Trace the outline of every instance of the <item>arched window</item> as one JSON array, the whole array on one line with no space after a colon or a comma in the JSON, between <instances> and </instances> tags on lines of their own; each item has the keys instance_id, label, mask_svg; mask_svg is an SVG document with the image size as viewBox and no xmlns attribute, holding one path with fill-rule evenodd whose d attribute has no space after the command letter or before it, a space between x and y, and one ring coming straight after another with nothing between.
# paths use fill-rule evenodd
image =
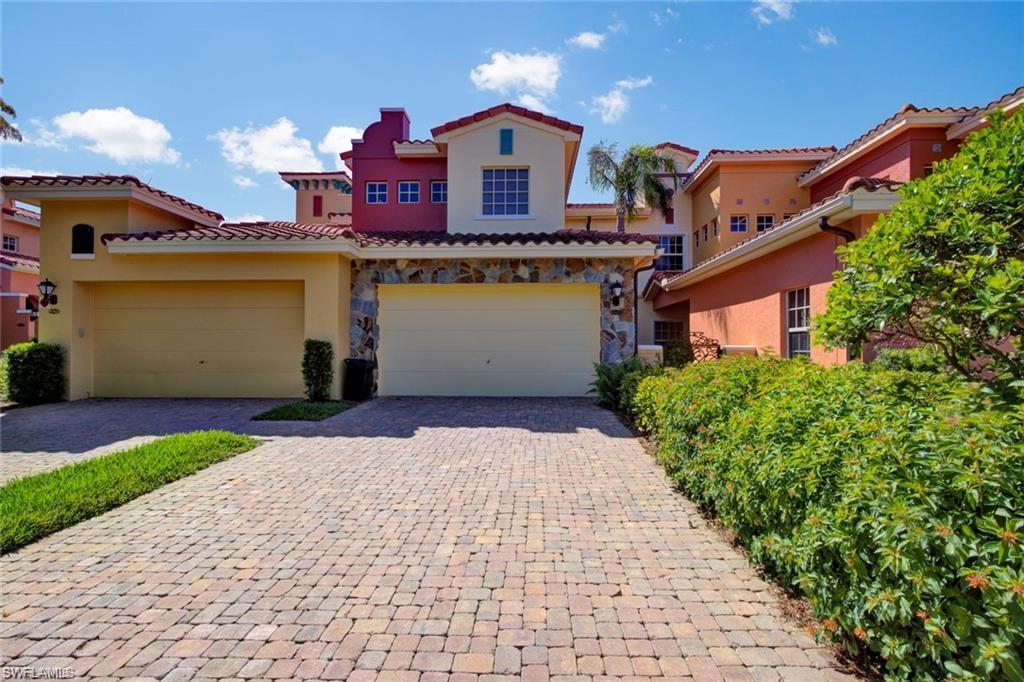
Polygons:
<instances>
[{"instance_id":1,"label":"arched window","mask_svg":"<svg viewBox=\"0 0 1024 682\"><path fill-rule=\"evenodd\" d=\"M71 253L74 255L90 255L94 254L94 230L92 226L84 224L77 224L72 229L72 244Z\"/></svg>"}]
</instances>

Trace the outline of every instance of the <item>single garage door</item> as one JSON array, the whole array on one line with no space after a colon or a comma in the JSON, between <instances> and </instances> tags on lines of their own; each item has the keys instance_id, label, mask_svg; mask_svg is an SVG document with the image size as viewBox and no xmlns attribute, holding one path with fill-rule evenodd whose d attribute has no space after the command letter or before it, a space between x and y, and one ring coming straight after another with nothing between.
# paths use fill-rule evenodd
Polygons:
<instances>
[{"instance_id":1,"label":"single garage door","mask_svg":"<svg viewBox=\"0 0 1024 682\"><path fill-rule=\"evenodd\" d=\"M600 359L600 288L595 284L399 284L379 286L379 394L384 395L522 396L583 396L593 376L593 364Z\"/></svg>"},{"instance_id":2,"label":"single garage door","mask_svg":"<svg viewBox=\"0 0 1024 682\"><path fill-rule=\"evenodd\" d=\"M303 390L301 372L304 320L303 282L256 281L252 282L169 282L105 283L93 285L94 337L94 395L101 397L301 397Z\"/></svg>"}]
</instances>

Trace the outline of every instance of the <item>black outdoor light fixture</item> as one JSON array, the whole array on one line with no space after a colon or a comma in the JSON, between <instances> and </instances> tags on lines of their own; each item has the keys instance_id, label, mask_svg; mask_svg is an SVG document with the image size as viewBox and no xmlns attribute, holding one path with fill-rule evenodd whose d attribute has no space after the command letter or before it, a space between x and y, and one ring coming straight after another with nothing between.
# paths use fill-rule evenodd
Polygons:
<instances>
[{"instance_id":1,"label":"black outdoor light fixture","mask_svg":"<svg viewBox=\"0 0 1024 682\"><path fill-rule=\"evenodd\" d=\"M623 289L623 284L616 280L615 282L611 282L609 287L612 299L611 300L612 306L617 307L620 305L620 301Z\"/></svg>"},{"instance_id":2,"label":"black outdoor light fixture","mask_svg":"<svg viewBox=\"0 0 1024 682\"><path fill-rule=\"evenodd\" d=\"M38 288L41 295L40 306L45 307L51 304L57 305L57 298L54 292L57 287L54 283L47 279L43 279L38 285Z\"/></svg>"}]
</instances>

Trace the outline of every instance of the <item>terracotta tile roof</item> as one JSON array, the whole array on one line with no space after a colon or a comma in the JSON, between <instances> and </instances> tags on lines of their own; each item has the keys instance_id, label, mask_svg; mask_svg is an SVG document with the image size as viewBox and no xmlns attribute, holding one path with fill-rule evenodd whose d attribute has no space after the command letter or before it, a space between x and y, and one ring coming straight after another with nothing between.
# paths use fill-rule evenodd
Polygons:
<instances>
[{"instance_id":1,"label":"terracotta tile roof","mask_svg":"<svg viewBox=\"0 0 1024 682\"><path fill-rule=\"evenodd\" d=\"M881 136L901 122L907 114L917 113L961 115L967 116L975 112L976 108L953 107L937 108L921 108L908 103L891 116L839 149L835 151L812 168L798 176L798 181L817 173L826 166L855 148ZM946 124L936 124L944 127Z\"/></svg>"},{"instance_id":2,"label":"terracotta tile roof","mask_svg":"<svg viewBox=\"0 0 1024 682\"><path fill-rule=\"evenodd\" d=\"M30 210L19 206L3 206L2 209L3 213L32 223L38 225L40 221L40 212Z\"/></svg>"},{"instance_id":3,"label":"terracotta tile roof","mask_svg":"<svg viewBox=\"0 0 1024 682\"><path fill-rule=\"evenodd\" d=\"M431 134L435 137L442 134L507 112L537 121L556 128L582 134L583 126L576 124L548 115L509 103L504 103L440 125L431 129Z\"/></svg>"},{"instance_id":4,"label":"terracotta tile roof","mask_svg":"<svg viewBox=\"0 0 1024 682\"><path fill-rule=\"evenodd\" d=\"M351 212L329 212L328 217L332 223L347 226L351 226L352 220L352 216Z\"/></svg>"},{"instance_id":5,"label":"terracotta tile roof","mask_svg":"<svg viewBox=\"0 0 1024 682\"><path fill-rule=\"evenodd\" d=\"M360 245L368 247L391 246L475 246L508 245L613 244L631 244L656 243L658 238L643 234L576 230L561 230L550 233L451 233L440 231L403 231L354 233Z\"/></svg>"},{"instance_id":6,"label":"terracotta tile roof","mask_svg":"<svg viewBox=\"0 0 1024 682\"><path fill-rule=\"evenodd\" d=\"M309 172L299 171L279 171L280 176L290 175L311 176L339 176L348 178L349 175L346 171L340 170L334 171L313 171Z\"/></svg>"},{"instance_id":7,"label":"terracotta tile roof","mask_svg":"<svg viewBox=\"0 0 1024 682\"><path fill-rule=\"evenodd\" d=\"M797 157L804 156L827 155L834 153L837 149L833 146L822 146L818 147L759 149L711 149L697 166L681 184L681 188L685 188L696 178L714 161L725 158L732 159L748 159L755 160L761 157L777 155L792 155Z\"/></svg>"},{"instance_id":8,"label":"terracotta tile roof","mask_svg":"<svg viewBox=\"0 0 1024 682\"><path fill-rule=\"evenodd\" d=\"M852 177L845 183L843 189L823 199L792 215L786 219L761 232L756 232L750 236L731 245L722 251L694 265L689 269L673 272L671 277L665 276L662 280L683 275L704 267L718 260L727 254L749 243L763 238L768 235L788 226L813 211L843 195L848 194L857 189L862 189L872 192L882 189L895 192L904 183L880 178L874 178Z\"/></svg>"},{"instance_id":9,"label":"terracotta tile roof","mask_svg":"<svg viewBox=\"0 0 1024 682\"><path fill-rule=\"evenodd\" d=\"M130 175L115 175L69 176L65 175L49 176L39 176L0 176L0 183L4 188L15 187L103 187L122 186L131 187L217 221L223 221L223 215L149 185Z\"/></svg>"},{"instance_id":10,"label":"terracotta tile roof","mask_svg":"<svg viewBox=\"0 0 1024 682\"><path fill-rule=\"evenodd\" d=\"M655 145L656 149L670 148L675 150L695 156L699 156L699 151L676 143L666 141Z\"/></svg>"},{"instance_id":11,"label":"terracotta tile roof","mask_svg":"<svg viewBox=\"0 0 1024 682\"><path fill-rule=\"evenodd\" d=\"M983 106L966 116L959 122L950 126L950 128L960 128L965 125L970 129L981 122L986 115L995 110L1001 108L1005 108L1009 105L1015 102L1019 102L1024 96L1024 85L1011 92L1007 93Z\"/></svg>"},{"instance_id":12,"label":"terracotta tile roof","mask_svg":"<svg viewBox=\"0 0 1024 682\"><path fill-rule=\"evenodd\" d=\"M36 257L18 253L13 251L5 250L0 250L0 264L11 267L19 267L39 271L39 259Z\"/></svg>"},{"instance_id":13,"label":"terracotta tile roof","mask_svg":"<svg viewBox=\"0 0 1024 682\"><path fill-rule=\"evenodd\" d=\"M581 202L579 203L567 203L566 208L613 208L615 204L608 202Z\"/></svg>"},{"instance_id":14,"label":"terracotta tile roof","mask_svg":"<svg viewBox=\"0 0 1024 682\"><path fill-rule=\"evenodd\" d=\"M126 233L108 233L101 236L101 242L105 244L148 240L153 241L203 241L243 239L272 240L297 239L331 239L351 237L352 232L347 225L330 223L322 224L307 224L279 221L223 223L215 227L201 227Z\"/></svg>"}]
</instances>

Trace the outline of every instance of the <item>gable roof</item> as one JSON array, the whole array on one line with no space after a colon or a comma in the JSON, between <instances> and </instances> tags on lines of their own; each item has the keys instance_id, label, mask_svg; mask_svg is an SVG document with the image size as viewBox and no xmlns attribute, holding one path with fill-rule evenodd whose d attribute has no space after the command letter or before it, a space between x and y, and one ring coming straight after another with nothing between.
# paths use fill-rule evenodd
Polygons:
<instances>
[{"instance_id":1,"label":"gable roof","mask_svg":"<svg viewBox=\"0 0 1024 682\"><path fill-rule=\"evenodd\" d=\"M583 126L510 103L504 103L442 124L431 129L431 135L436 136L506 113L510 113L533 120L549 126L579 134L583 134Z\"/></svg>"},{"instance_id":2,"label":"gable roof","mask_svg":"<svg viewBox=\"0 0 1024 682\"><path fill-rule=\"evenodd\" d=\"M152 186L131 175L96 175L74 176L65 175L47 176L32 175L34 176L0 176L0 184L5 192L22 188L37 188L46 192L38 196L45 196L64 189L75 190L87 189L112 190L122 189L127 190L177 213L190 217L203 224L219 223L224 220L221 214Z\"/></svg>"},{"instance_id":3,"label":"gable roof","mask_svg":"<svg viewBox=\"0 0 1024 682\"><path fill-rule=\"evenodd\" d=\"M815 147L763 149L711 149L697 167L681 185L680 189L684 191L696 184L700 177L716 163L721 161L732 162L799 161L815 161L826 157L834 152L836 148L832 146Z\"/></svg>"},{"instance_id":4,"label":"gable roof","mask_svg":"<svg viewBox=\"0 0 1024 682\"><path fill-rule=\"evenodd\" d=\"M37 211L33 211L16 205L12 206L4 205L1 212L14 220L32 225L38 227L40 223L40 213Z\"/></svg>"}]
</instances>

